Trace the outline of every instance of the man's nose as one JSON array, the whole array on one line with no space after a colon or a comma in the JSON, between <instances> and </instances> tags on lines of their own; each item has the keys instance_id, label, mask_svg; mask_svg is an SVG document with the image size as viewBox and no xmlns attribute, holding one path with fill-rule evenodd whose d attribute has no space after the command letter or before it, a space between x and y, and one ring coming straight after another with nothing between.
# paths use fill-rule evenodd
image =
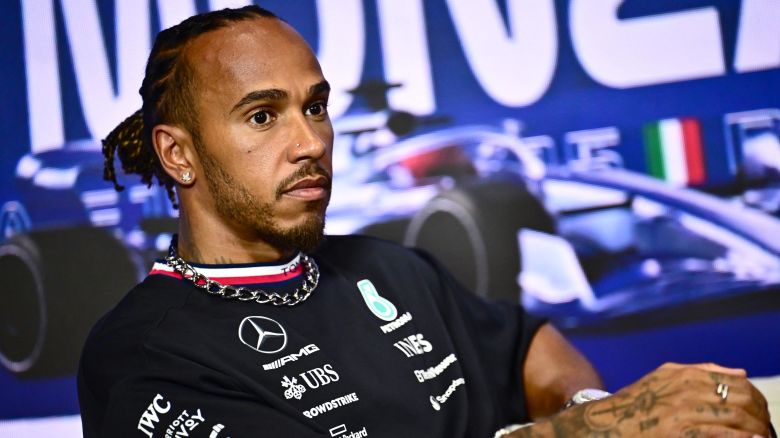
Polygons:
<instances>
[{"instance_id":1,"label":"man's nose","mask_svg":"<svg viewBox=\"0 0 780 438\"><path fill-rule=\"evenodd\" d=\"M288 156L291 162L297 162L303 160L312 160L316 161L320 159L325 155L327 148L325 141L314 128L309 120L302 116L302 120L293 127L297 132L292 137L294 143L288 146Z\"/></svg>"}]
</instances>

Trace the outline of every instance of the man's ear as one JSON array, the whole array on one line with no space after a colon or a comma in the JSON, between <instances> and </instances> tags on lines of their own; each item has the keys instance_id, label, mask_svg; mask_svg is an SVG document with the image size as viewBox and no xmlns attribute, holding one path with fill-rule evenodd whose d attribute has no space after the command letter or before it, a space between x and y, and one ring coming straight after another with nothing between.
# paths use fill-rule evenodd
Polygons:
<instances>
[{"instance_id":1,"label":"man's ear","mask_svg":"<svg viewBox=\"0 0 780 438\"><path fill-rule=\"evenodd\" d=\"M188 186L192 184L196 177L197 160L191 135L184 129L178 126L165 124L158 124L152 130L152 142L161 164L166 173L181 185Z\"/></svg>"}]
</instances>

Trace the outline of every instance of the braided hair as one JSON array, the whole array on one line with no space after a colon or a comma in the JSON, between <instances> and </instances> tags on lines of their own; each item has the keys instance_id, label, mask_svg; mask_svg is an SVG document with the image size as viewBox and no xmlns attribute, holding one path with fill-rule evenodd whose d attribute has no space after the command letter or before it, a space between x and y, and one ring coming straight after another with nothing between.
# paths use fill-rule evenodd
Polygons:
<instances>
[{"instance_id":1,"label":"braided hair","mask_svg":"<svg viewBox=\"0 0 780 438\"><path fill-rule=\"evenodd\" d=\"M198 132L193 107L194 75L183 54L187 45L199 35L227 26L232 23L259 17L280 19L268 10L253 5L237 9L226 9L193 16L174 26L158 33L148 59L144 78L139 92L142 96L143 106L113 129L102 142L102 150L104 157L104 179L112 182L118 192L125 188L118 183L113 158L118 155L123 171L140 175L141 181L151 187L154 178L165 188L172 203L177 208L173 179L164 170L154 149L151 136L153 126L162 123L179 123L197 139Z\"/></svg>"}]
</instances>

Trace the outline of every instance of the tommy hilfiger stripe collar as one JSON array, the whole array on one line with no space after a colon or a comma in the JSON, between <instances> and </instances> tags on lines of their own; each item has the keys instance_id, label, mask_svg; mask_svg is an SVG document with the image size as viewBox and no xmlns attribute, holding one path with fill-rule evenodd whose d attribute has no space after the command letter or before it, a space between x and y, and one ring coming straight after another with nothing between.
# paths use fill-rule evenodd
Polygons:
<instances>
[{"instance_id":1,"label":"tommy hilfiger stripe collar","mask_svg":"<svg viewBox=\"0 0 780 438\"><path fill-rule=\"evenodd\" d=\"M300 279L303 273L300 254L298 254L287 262L282 264L257 263L253 264L201 264L189 263L193 268L201 274L219 283L231 285L253 285L285 282L291 280ZM176 272L162 260L157 260L148 275L163 275L181 279L182 275Z\"/></svg>"}]
</instances>

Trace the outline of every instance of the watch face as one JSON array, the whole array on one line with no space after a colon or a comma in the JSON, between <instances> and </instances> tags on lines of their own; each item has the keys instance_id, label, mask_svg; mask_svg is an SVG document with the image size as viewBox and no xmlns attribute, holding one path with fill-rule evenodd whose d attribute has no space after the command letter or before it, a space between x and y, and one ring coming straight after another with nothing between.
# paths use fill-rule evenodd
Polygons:
<instances>
[{"instance_id":1,"label":"watch face","mask_svg":"<svg viewBox=\"0 0 780 438\"><path fill-rule=\"evenodd\" d=\"M586 388L577 392L574 396L573 400L576 404L580 404L605 398L611 395L611 393L602 390L590 388Z\"/></svg>"}]
</instances>

